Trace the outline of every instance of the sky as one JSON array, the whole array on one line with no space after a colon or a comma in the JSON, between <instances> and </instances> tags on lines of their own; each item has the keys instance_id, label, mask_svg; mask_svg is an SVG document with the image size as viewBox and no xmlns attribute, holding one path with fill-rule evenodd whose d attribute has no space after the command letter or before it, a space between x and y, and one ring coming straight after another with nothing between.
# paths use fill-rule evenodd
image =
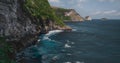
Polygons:
<instances>
[{"instance_id":1,"label":"sky","mask_svg":"<svg viewBox=\"0 0 120 63\"><path fill-rule=\"evenodd\" d=\"M93 18L94 19L108 18L109 19L120 19L120 0L48 0L51 6L61 7L64 8L71 9L75 9L82 17L89 16Z\"/></svg>"}]
</instances>

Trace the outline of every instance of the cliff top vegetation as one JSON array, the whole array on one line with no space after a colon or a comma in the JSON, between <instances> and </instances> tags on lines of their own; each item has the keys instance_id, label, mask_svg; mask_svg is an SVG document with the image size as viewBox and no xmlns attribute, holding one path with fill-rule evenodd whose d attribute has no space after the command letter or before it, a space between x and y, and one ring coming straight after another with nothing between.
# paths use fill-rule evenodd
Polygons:
<instances>
[{"instance_id":1,"label":"cliff top vegetation","mask_svg":"<svg viewBox=\"0 0 120 63\"><path fill-rule=\"evenodd\" d=\"M57 17L54 11L51 7L48 1L49 0L26 0L25 5L26 10L33 16L38 17L36 18L49 19L55 22L56 25L62 26L66 25L62 22L62 18L61 20L58 16Z\"/></svg>"}]
</instances>

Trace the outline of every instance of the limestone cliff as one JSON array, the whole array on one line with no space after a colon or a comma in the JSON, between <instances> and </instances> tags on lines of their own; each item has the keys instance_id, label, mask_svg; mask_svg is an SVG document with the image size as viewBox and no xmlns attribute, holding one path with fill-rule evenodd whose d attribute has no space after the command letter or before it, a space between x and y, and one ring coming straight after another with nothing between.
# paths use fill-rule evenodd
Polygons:
<instances>
[{"instance_id":1,"label":"limestone cliff","mask_svg":"<svg viewBox=\"0 0 120 63\"><path fill-rule=\"evenodd\" d=\"M60 17L62 20L67 21L84 21L83 17L82 17L73 9L68 9L56 7L52 6L52 7L56 13L56 15Z\"/></svg>"},{"instance_id":2,"label":"limestone cliff","mask_svg":"<svg viewBox=\"0 0 120 63\"><path fill-rule=\"evenodd\" d=\"M10 55L11 60L13 57L14 59L15 54L20 51L29 46L36 43L38 38L38 35L40 35L40 33L45 33L50 30L60 27L64 26L64 23L61 21L60 21L58 17L55 17L55 15L50 6L47 0L0 0L0 38L3 37L4 37L5 41L2 41L2 39L0 39L0 52L1 52L1 47L5 46L6 42L10 44L10 48L14 49L13 50L12 54L9 53L10 52L9 50L9 46L7 50L7 51ZM0 53L0 57L1 57L1 53ZM47 11L48 9L50 11ZM3 42L4 44L4 45L2 44ZM7 55L7 54L3 53L6 55ZM10 63L12 62L7 62ZM45 10L46 8L47 10ZM4 63L3 60L2 61ZM42 5L44 6L41 6ZM58 27L55 27L56 26ZM0 59L1 61L1 58Z\"/></svg>"},{"instance_id":3,"label":"limestone cliff","mask_svg":"<svg viewBox=\"0 0 120 63\"><path fill-rule=\"evenodd\" d=\"M4 37L5 40L3 42L3 39L0 39L0 52L4 52L2 53L0 53L0 63L11 63L11 60L15 59L15 55L17 52L22 50L28 46L32 45L33 43L34 45L37 39L38 33L40 32L39 25L35 24L38 22L35 22L32 20L30 15L25 13L24 9L23 11L24 2L26 1L22 0L0 0L0 37ZM10 60L9 62L7 58L11 59ZM11 46L6 46L9 44Z\"/></svg>"},{"instance_id":4,"label":"limestone cliff","mask_svg":"<svg viewBox=\"0 0 120 63\"><path fill-rule=\"evenodd\" d=\"M90 16L86 16L85 19L87 21L91 21L92 19Z\"/></svg>"},{"instance_id":5,"label":"limestone cliff","mask_svg":"<svg viewBox=\"0 0 120 63\"><path fill-rule=\"evenodd\" d=\"M33 22L30 18L31 17L27 16L23 10L23 6L22 8L23 4L24 1L22 0L0 0L0 36L4 36L13 38L14 37L19 38L25 36L23 35L32 34L36 34L38 32L36 28L38 26L34 23Z\"/></svg>"}]
</instances>

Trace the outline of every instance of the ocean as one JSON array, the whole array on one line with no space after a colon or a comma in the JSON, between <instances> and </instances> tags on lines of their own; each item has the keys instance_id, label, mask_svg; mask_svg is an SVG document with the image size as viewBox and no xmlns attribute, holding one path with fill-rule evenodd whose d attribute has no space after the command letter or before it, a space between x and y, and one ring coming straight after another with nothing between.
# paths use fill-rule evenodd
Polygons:
<instances>
[{"instance_id":1,"label":"ocean","mask_svg":"<svg viewBox=\"0 0 120 63\"><path fill-rule=\"evenodd\" d=\"M64 32L60 30L57 30L51 31L47 34L44 34L39 37L40 39L38 44L34 46L28 47L30 48L25 49L22 54L25 59L25 63L120 63L120 20L108 20L104 21L100 20L91 20L93 21L75 22L67 22L66 24L72 27L74 29L70 32Z\"/></svg>"}]
</instances>

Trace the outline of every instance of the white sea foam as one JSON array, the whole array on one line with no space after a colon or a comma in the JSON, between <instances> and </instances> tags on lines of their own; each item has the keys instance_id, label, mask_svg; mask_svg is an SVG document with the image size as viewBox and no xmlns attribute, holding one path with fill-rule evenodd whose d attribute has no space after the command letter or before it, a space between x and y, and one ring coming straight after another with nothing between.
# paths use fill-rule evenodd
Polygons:
<instances>
[{"instance_id":1,"label":"white sea foam","mask_svg":"<svg viewBox=\"0 0 120 63\"><path fill-rule=\"evenodd\" d=\"M77 31L77 29L72 29L72 31Z\"/></svg>"},{"instance_id":2,"label":"white sea foam","mask_svg":"<svg viewBox=\"0 0 120 63\"><path fill-rule=\"evenodd\" d=\"M75 44L75 42L71 42L71 44Z\"/></svg>"},{"instance_id":3,"label":"white sea foam","mask_svg":"<svg viewBox=\"0 0 120 63\"><path fill-rule=\"evenodd\" d=\"M63 62L66 63L73 63L71 62Z\"/></svg>"},{"instance_id":4,"label":"white sea foam","mask_svg":"<svg viewBox=\"0 0 120 63\"><path fill-rule=\"evenodd\" d=\"M80 61L76 61L76 63L82 63Z\"/></svg>"},{"instance_id":5,"label":"white sea foam","mask_svg":"<svg viewBox=\"0 0 120 63\"><path fill-rule=\"evenodd\" d=\"M69 56L73 55L71 53L67 53L68 57Z\"/></svg>"},{"instance_id":6,"label":"white sea foam","mask_svg":"<svg viewBox=\"0 0 120 63\"><path fill-rule=\"evenodd\" d=\"M49 36L44 36L43 39L46 40L46 39L50 40L52 40L47 37Z\"/></svg>"},{"instance_id":7,"label":"white sea foam","mask_svg":"<svg viewBox=\"0 0 120 63\"><path fill-rule=\"evenodd\" d=\"M67 40L65 41L69 44L73 44L72 45L76 43L69 40Z\"/></svg>"},{"instance_id":8,"label":"white sea foam","mask_svg":"<svg viewBox=\"0 0 120 63\"><path fill-rule=\"evenodd\" d=\"M58 58L58 56L55 56L51 59L53 60L57 60Z\"/></svg>"},{"instance_id":9,"label":"white sea foam","mask_svg":"<svg viewBox=\"0 0 120 63\"><path fill-rule=\"evenodd\" d=\"M64 48L65 47L66 48L70 48L71 46L69 44L65 44Z\"/></svg>"},{"instance_id":10,"label":"white sea foam","mask_svg":"<svg viewBox=\"0 0 120 63\"><path fill-rule=\"evenodd\" d=\"M36 40L39 42L40 42L40 39Z\"/></svg>"},{"instance_id":11,"label":"white sea foam","mask_svg":"<svg viewBox=\"0 0 120 63\"><path fill-rule=\"evenodd\" d=\"M43 38L45 40L47 39L52 40L48 38L53 35L64 31L62 30L53 30L51 31L50 31L46 34L45 35Z\"/></svg>"},{"instance_id":12,"label":"white sea foam","mask_svg":"<svg viewBox=\"0 0 120 63\"><path fill-rule=\"evenodd\" d=\"M85 63L83 62L77 61L75 63ZM74 62L63 62L66 63L72 63Z\"/></svg>"},{"instance_id":13,"label":"white sea foam","mask_svg":"<svg viewBox=\"0 0 120 63\"><path fill-rule=\"evenodd\" d=\"M64 31L62 30L53 30L51 31L50 31L45 35L49 36L62 32Z\"/></svg>"},{"instance_id":14,"label":"white sea foam","mask_svg":"<svg viewBox=\"0 0 120 63\"><path fill-rule=\"evenodd\" d=\"M76 61L76 63L83 63L85 62Z\"/></svg>"}]
</instances>

